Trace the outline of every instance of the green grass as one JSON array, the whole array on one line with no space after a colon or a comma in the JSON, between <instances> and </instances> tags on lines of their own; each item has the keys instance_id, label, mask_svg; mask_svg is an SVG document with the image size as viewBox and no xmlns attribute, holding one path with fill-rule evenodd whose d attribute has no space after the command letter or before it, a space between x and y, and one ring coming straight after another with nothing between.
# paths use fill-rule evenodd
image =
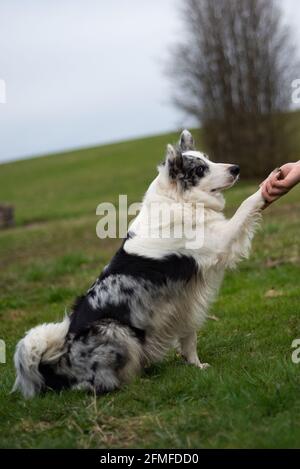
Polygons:
<instances>
[{"instance_id":1,"label":"green grass","mask_svg":"<svg viewBox=\"0 0 300 469\"><path fill-rule=\"evenodd\" d=\"M300 447L300 367L291 362L291 342L300 335L299 284L299 268L300 190L296 189L265 212L263 226L255 238L251 259L241 264L239 270L227 274L219 297L210 314L219 320L208 320L199 335L199 353L202 360L212 365L210 369L202 371L186 365L172 352L162 364L153 366L126 388L106 396L97 398L77 392L64 392L60 395L51 394L25 402L19 395L9 393L14 380L12 357L17 340L32 326L45 321L59 320L79 292L83 292L93 281L119 244L118 240L99 241L94 231L98 218L95 213L96 205L103 201L116 202L119 193L128 194L130 201L139 201L155 173L155 166L162 159L164 146L174 135L159 136L4 165L0 166L0 200L15 204L17 227L0 232L0 337L7 343L7 365L0 364L0 446L24 448L101 447L173 447L225 448L238 447ZM257 183L241 182L227 194L227 213L231 214L241 201L256 189Z\"/></svg>"}]
</instances>

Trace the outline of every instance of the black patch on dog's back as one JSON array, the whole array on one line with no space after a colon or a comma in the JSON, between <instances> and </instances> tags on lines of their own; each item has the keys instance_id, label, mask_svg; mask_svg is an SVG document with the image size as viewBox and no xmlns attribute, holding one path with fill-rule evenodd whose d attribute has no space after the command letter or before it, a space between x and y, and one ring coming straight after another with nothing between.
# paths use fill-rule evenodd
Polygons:
<instances>
[{"instance_id":1,"label":"black patch on dog's back","mask_svg":"<svg viewBox=\"0 0 300 469\"><path fill-rule=\"evenodd\" d=\"M175 282L181 281L184 282L188 282L192 277L198 273L198 268L194 258L187 256L182 256L174 254L166 256L160 259L155 259L133 254L127 253L122 246L116 254L101 276L100 279L116 274L130 275L132 277L149 281L153 284L159 286L165 285L168 281Z\"/></svg>"},{"instance_id":2,"label":"black patch on dog's back","mask_svg":"<svg viewBox=\"0 0 300 469\"><path fill-rule=\"evenodd\" d=\"M104 280L110 277L112 300L98 307L94 307L89 301L89 297L95 298L95 291L92 287L87 294L78 298L73 307L70 322L69 332L74 333L76 337L81 334L94 323L108 319L116 321L121 325L128 327L140 341L145 341L145 331L134 327L131 321L130 310L130 296L135 294L134 291L135 284L133 280L131 285L122 286L122 282L118 276L123 275L135 280L139 282L142 280L146 281L144 287L147 291L152 286L164 286L169 282L187 282L198 273L198 268L194 258L187 256L181 256L173 254L159 259L148 258L143 256L127 253L124 249L124 243L133 235L129 235L115 255L108 266L106 266L95 285L99 290L108 288ZM123 295L118 303L114 297L114 283L119 286L119 290Z\"/></svg>"},{"instance_id":3,"label":"black patch on dog's back","mask_svg":"<svg viewBox=\"0 0 300 469\"><path fill-rule=\"evenodd\" d=\"M92 307L88 299L88 295L78 297L73 307L73 312L71 313L70 320L69 333L74 333L77 339L81 334L85 334L88 329L93 323L108 319L116 321L121 325L128 327L140 341L144 341L146 332L133 326L130 319L130 310L127 302L122 302L118 304L108 303L104 306L96 309Z\"/></svg>"}]
</instances>

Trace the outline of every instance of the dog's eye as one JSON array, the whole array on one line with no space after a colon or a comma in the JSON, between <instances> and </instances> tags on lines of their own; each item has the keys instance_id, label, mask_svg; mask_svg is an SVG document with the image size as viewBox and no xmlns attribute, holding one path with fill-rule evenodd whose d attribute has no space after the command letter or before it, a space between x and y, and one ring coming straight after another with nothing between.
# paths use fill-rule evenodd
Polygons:
<instances>
[{"instance_id":1,"label":"dog's eye","mask_svg":"<svg viewBox=\"0 0 300 469\"><path fill-rule=\"evenodd\" d=\"M196 172L197 176L201 177L201 175L202 177L204 172L204 168L203 166L199 166L196 168Z\"/></svg>"}]
</instances>

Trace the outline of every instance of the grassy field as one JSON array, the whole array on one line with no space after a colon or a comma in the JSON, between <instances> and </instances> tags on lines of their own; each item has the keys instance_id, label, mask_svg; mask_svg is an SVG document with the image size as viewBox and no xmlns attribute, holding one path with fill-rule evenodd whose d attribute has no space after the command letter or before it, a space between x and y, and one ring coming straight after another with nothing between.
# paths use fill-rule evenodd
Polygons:
<instances>
[{"instance_id":1,"label":"grassy field","mask_svg":"<svg viewBox=\"0 0 300 469\"><path fill-rule=\"evenodd\" d=\"M59 320L79 292L83 292L93 281L119 244L118 240L98 240L95 230L98 219L95 213L97 204L104 201L117 202L118 194L128 194L130 201L139 201L155 173L155 166L162 159L165 143L175 140L174 134L155 137L25 161L0 166L0 201L14 203L16 211L16 227L0 232L0 337L7 343L7 364L0 364L0 447L53 448L172 447L224 448L239 447L300 447L300 367L291 362L291 342L300 337L299 266L300 192L298 188L265 212L263 225L255 239L251 259L242 263L239 270L227 274L221 293L211 312L214 319L209 320L200 334L199 351L201 359L213 366L203 372L186 365L172 352L162 364L154 366L121 391L99 398L77 392L64 392L60 395L51 394L28 401L9 393L14 380L12 357L17 340L32 326L45 321ZM257 188L257 183L241 182L227 193L227 213L231 214L240 202Z\"/></svg>"}]
</instances>

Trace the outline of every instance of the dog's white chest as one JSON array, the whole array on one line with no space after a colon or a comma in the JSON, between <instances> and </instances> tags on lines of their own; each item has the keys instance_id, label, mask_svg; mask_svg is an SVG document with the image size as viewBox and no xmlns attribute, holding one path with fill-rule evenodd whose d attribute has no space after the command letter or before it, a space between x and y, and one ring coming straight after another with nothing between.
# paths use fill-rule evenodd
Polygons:
<instances>
[{"instance_id":1,"label":"dog's white chest","mask_svg":"<svg viewBox=\"0 0 300 469\"><path fill-rule=\"evenodd\" d=\"M188 286L184 296L185 296L185 301L187 305L186 318L193 328L198 329L205 320L210 306L214 300L219 290L224 274L223 270L212 268L210 270L198 276L198 278Z\"/></svg>"}]
</instances>

